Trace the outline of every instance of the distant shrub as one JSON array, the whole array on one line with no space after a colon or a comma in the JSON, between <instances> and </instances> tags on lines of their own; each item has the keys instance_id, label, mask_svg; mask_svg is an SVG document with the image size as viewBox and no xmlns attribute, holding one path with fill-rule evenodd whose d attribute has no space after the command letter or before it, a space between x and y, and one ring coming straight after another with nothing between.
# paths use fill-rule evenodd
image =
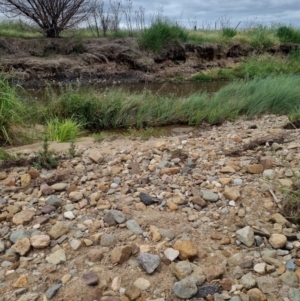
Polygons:
<instances>
[{"instance_id":1,"label":"distant shrub","mask_svg":"<svg viewBox=\"0 0 300 301\"><path fill-rule=\"evenodd\" d=\"M234 37L237 33L237 31L231 28L223 28L222 31L222 36L227 37L225 38L230 38Z\"/></svg>"},{"instance_id":2,"label":"distant shrub","mask_svg":"<svg viewBox=\"0 0 300 301\"><path fill-rule=\"evenodd\" d=\"M140 45L144 48L149 49L155 52L159 51L163 45L173 40L178 40L183 42L187 41L188 33L180 26L174 22L167 19L158 19L153 22L151 26L143 32L140 41Z\"/></svg>"},{"instance_id":3,"label":"distant shrub","mask_svg":"<svg viewBox=\"0 0 300 301\"><path fill-rule=\"evenodd\" d=\"M279 38L280 42L289 43L300 43L300 31L293 28L289 26L280 26L277 30L277 35Z\"/></svg>"}]
</instances>

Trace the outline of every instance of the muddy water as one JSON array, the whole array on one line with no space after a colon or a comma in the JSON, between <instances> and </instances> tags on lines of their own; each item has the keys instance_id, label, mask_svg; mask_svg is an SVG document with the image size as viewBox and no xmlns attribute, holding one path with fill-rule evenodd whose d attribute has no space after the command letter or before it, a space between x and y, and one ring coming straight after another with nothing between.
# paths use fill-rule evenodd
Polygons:
<instances>
[{"instance_id":1,"label":"muddy water","mask_svg":"<svg viewBox=\"0 0 300 301\"><path fill-rule=\"evenodd\" d=\"M165 96L171 94L180 97L185 97L190 95L194 93L212 93L216 92L223 87L229 83L225 81L213 81L211 82L197 82L175 83L171 82L161 83L133 83L105 85L94 84L88 85L82 85L82 90L92 88L99 91L100 93L106 91L110 89L121 88L132 93L141 93L147 90L157 94ZM26 92L30 95L41 101L45 100L45 88L38 88L36 89L26 89ZM60 91L58 87L54 87L54 90Z\"/></svg>"}]
</instances>

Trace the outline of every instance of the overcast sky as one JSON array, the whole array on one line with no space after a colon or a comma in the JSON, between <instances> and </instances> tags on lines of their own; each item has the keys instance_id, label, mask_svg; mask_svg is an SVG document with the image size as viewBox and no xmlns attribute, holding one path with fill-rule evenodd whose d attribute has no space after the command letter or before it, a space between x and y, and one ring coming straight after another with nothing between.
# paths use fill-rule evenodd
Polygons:
<instances>
[{"instance_id":1,"label":"overcast sky","mask_svg":"<svg viewBox=\"0 0 300 301\"><path fill-rule=\"evenodd\" d=\"M165 1L153 0L148 1L136 0L132 0L135 8L141 6L145 7L146 15L153 14L159 7L163 7L164 15L181 21L185 26L189 26L189 20L197 20L198 29L209 24L214 26L215 22L220 18L229 20L232 27L234 27L241 21L241 26L254 21L258 24L262 24L269 25L273 22L278 23L292 24L297 27L300 26L300 0L229 0L169 0Z\"/></svg>"}]
</instances>

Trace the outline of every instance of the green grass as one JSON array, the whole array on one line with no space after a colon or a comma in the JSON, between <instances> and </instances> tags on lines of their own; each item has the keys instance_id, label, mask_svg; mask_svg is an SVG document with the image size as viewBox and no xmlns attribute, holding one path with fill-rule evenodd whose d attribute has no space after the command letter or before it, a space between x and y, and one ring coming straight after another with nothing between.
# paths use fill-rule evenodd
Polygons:
<instances>
[{"instance_id":1,"label":"green grass","mask_svg":"<svg viewBox=\"0 0 300 301\"><path fill-rule=\"evenodd\" d=\"M220 79L231 80L245 78L265 77L269 76L273 74L277 75L282 74L300 74L300 59L299 61L300 51L296 52L292 52L288 57L284 58L280 58L268 55L256 56L247 59L243 62L233 68L214 69L204 74L200 73L192 77L193 80L202 81L216 80Z\"/></svg>"},{"instance_id":2,"label":"green grass","mask_svg":"<svg viewBox=\"0 0 300 301\"><path fill-rule=\"evenodd\" d=\"M287 43L300 43L300 32L299 28L298 30L290 26L280 26L277 30L277 35L279 38L280 42Z\"/></svg>"},{"instance_id":3,"label":"green grass","mask_svg":"<svg viewBox=\"0 0 300 301\"><path fill-rule=\"evenodd\" d=\"M177 40L183 42L187 41L188 34L187 34L186 30L174 22L167 19L161 19L159 18L153 22L150 27L143 31L139 40L141 47L147 49L151 50L155 52L159 51L164 45L172 41Z\"/></svg>"},{"instance_id":4,"label":"green grass","mask_svg":"<svg viewBox=\"0 0 300 301\"><path fill-rule=\"evenodd\" d=\"M152 137L160 137L165 135L166 134L164 130L151 127L147 127L143 129L129 128L125 134L124 132L124 137L137 138L145 141L150 139Z\"/></svg>"},{"instance_id":5,"label":"green grass","mask_svg":"<svg viewBox=\"0 0 300 301\"><path fill-rule=\"evenodd\" d=\"M10 154L6 151L4 149L0 148L0 160L8 160L15 159L15 156L14 156Z\"/></svg>"},{"instance_id":6,"label":"green grass","mask_svg":"<svg viewBox=\"0 0 300 301\"><path fill-rule=\"evenodd\" d=\"M19 101L17 93L16 88L12 86L8 83L7 79L0 77L0 143L7 143L11 144L11 143L18 138L15 132L18 126L22 125L24 122L24 112L25 112L23 104Z\"/></svg>"},{"instance_id":7,"label":"green grass","mask_svg":"<svg viewBox=\"0 0 300 301\"><path fill-rule=\"evenodd\" d=\"M16 21L3 21L1 22L0 23L0 37L17 38L39 38L44 36L39 32L39 30L38 29L34 27L30 27L24 23Z\"/></svg>"},{"instance_id":8,"label":"green grass","mask_svg":"<svg viewBox=\"0 0 300 301\"><path fill-rule=\"evenodd\" d=\"M62 119L62 120L56 117L57 118L50 119L47 123L47 136L51 141L62 142L68 142L73 141L77 138L78 138L81 133L81 131L82 125L78 122L71 119Z\"/></svg>"},{"instance_id":9,"label":"green grass","mask_svg":"<svg viewBox=\"0 0 300 301\"><path fill-rule=\"evenodd\" d=\"M226 86L213 94L194 94L188 97L162 96L150 92L138 93L131 93L118 89L112 89L105 93L98 93L91 89L80 90L76 88L68 88L68 94L56 95L49 103L49 114L60 119L71 118L84 126L85 130L97 131L105 129L132 128L144 129L159 126L184 123L185 124L197 125L204 121L213 124L219 124L227 120L233 120L240 116L252 117L267 113L278 114L290 114L300 110L300 76L279 74L263 78L258 76L252 80L240 80Z\"/></svg>"}]
</instances>

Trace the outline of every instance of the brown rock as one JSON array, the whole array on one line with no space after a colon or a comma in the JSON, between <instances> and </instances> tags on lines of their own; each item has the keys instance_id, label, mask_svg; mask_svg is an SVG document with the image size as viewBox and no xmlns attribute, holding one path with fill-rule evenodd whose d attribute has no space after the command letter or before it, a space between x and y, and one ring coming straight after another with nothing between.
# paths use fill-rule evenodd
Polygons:
<instances>
[{"instance_id":1,"label":"brown rock","mask_svg":"<svg viewBox=\"0 0 300 301\"><path fill-rule=\"evenodd\" d=\"M168 208L172 211L175 211L179 209L179 206L175 204L171 201L167 201L167 204L166 204Z\"/></svg>"},{"instance_id":2,"label":"brown rock","mask_svg":"<svg viewBox=\"0 0 300 301\"><path fill-rule=\"evenodd\" d=\"M91 286L97 285L99 282L99 277L94 271L90 271L88 272L83 274L82 278L83 278L85 284Z\"/></svg>"},{"instance_id":3,"label":"brown rock","mask_svg":"<svg viewBox=\"0 0 300 301\"><path fill-rule=\"evenodd\" d=\"M249 297L249 301L263 301L267 300L266 296L257 288L252 288L254 289L250 289L247 293L247 294Z\"/></svg>"},{"instance_id":4,"label":"brown rock","mask_svg":"<svg viewBox=\"0 0 300 301\"><path fill-rule=\"evenodd\" d=\"M28 283L27 279L25 275L21 275L18 279L14 284L13 287L18 288L22 288L27 286L28 284Z\"/></svg>"},{"instance_id":5,"label":"brown rock","mask_svg":"<svg viewBox=\"0 0 300 301\"><path fill-rule=\"evenodd\" d=\"M0 172L0 179L1 181L7 178L7 173L5 172Z\"/></svg>"},{"instance_id":6,"label":"brown rock","mask_svg":"<svg viewBox=\"0 0 300 301\"><path fill-rule=\"evenodd\" d=\"M204 200L199 196L194 196L192 197L191 197L190 201L194 204L196 204L202 207L205 207L207 204L205 200Z\"/></svg>"},{"instance_id":7,"label":"brown rock","mask_svg":"<svg viewBox=\"0 0 300 301\"><path fill-rule=\"evenodd\" d=\"M9 177L5 179L2 183L4 186L9 186L7 187L15 186L15 184L16 178L14 177Z\"/></svg>"},{"instance_id":8,"label":"brown rock","mask_svg":"<svg viewBox=\"0 0 300 301\"><path fill-rule=\"evenodd\" d=\"M223 193L225 197L229 200L231 200L236 201L240 196L240 191L239 187L235 186L236 187L232 187L226 186L224 191Z\"/></svg>"},{"instance_id":9,"label":"brown rock","mask_svg":"<svg viewBox=\"0 0 300 301\"><path fill-rule=\"evenodd\" d=\"M55 191L53 188L46 184L42 184L40 187L41 193L44 195L50 195L54 193Z\"/></svg>"},{"instance_id":10,"label":"brown rock","mask_svg":"<svg viewBox=\"0 0 300 301\"><path fill-rule=\"evenodd\" d=\"M263 158L265 159L261 159L260 162L262 164L265 170L266 169L272 169L273 167L273 163L271 159L269 158Z\"/></svg>"},{"instance_id":11,"label":"brown rock","mask_svg":"<svg viewBox=\"0 0 300 301\"><path fill-rule=\"evenodd\" d=\"M222 173L235 173L236 172L234 168L231 166L227 166L223 167L220 171Z\"/></svg>"},{"instance_id":12,"label":"brown rock","mask_svg":"<svg viewBox=\"0 0 300 301\"><path fill-rule=\"evenodd\" d=\"M38 169L32 168L27 172L30 176L32 180L33 179L37 179L40 175L40 171L36 170Z\"/></svg>"},{"instance_id":13,"label":"brown rock","mask_svg":"<svg viewBox=\"0 0 300 301\"><path fill-rule=\"evenodd\" d=\"M259 174L263 172L264 170L264 168L262 164L251 164L253 165L248 165L247 168L248 172L254 174Z\"/></svg>"},{"instance_id":14,"label":"brown rock","mask_svg":"<svg viewBox=\"0 0 300 301\"><path fill-rule=\"evenodd\" d=\"M29 252L30 248L31 247L29 238L25 238L18 240L11 248L21 255L22 256L23 256Z\"/></svg>"},{"instance_id":15,"label":"brown rock","mask_svg":"<svg viewBox=\"0 0 300 301\"><path fill-rule=\"evenodd\" d=\"M212 280L219 279L223 276L224 272L224 268L221 266L214 266L207 268L205 271L206 278L208 282L211 282Z\"/></svg>"},{"instance_id":16,"label":"brown rock","mask_svg":"<svg viewBox=\"0 0 300 301\"><path fill-rule=\"evenodd\" d=\"M69 228L68 227L65 223L61 222L58 221L50 230L48 234L54 239L57 239L63 235L68 233L69 232Z\"/></svg>"},{"instance_id":17,"label":"brown rock","mask_svg":"<svg viewBox=\"0 0 300 301\"><path fill-rule=\"evenodd\" d=\"M112 175L117 175L121 173L122 172L122 168L120 167L115 166L113 167L112 167L111 171Z\"/></svg>"},{"instance_id":18,"label":"brown rock","mask_svg":"<svg viewBox=\"0 0 300 301\"><path fill-rule=\"evenodd\" d=\"M98 185L98 189L102 191L103 192L107 192L109 189L109 187L106 182L100 182Z\"/></svg>"},{"instance_id":19,"label":"brown rock","mask_svg":"<svg viewBox=\"0 0 300 301\"><path fill-rule=\"evenodd\" d=\"M286 245L287 239L288 238L284 235L280 234L272 234L269 240L270 245L271 244L273 248L278 249L282 248Z\"/></svg>"},{"instance_id":20,"label":"brown rock","mask_svg":"<svg viewBox=\"0 0 300 301\"><path fill-rule=\"evenodd\" d=\"M26 174L21 175L21 187L26 187L30 184L31 178L31 177L28 173Z\"/></svg>"},{"instance_id":21,"label":"brown rock","mask_svg":"<svg viewBox=\"0 0 300 301\"><path fill-rule=\"evenodd\" d=\"M179 258L183 260L190 259L197 256L197 248L192 242L188 241L177 241L173 246L174 249L179 251Z\"/></svg>"},{"instance_id":22,"label":"brown rock","mask_svg":"<svg viewBox=\"0 0 300 301\"><path fill-rule=\"evenodd\" d=\"M14 224L19 225L25 225L29 224L35 215L35 211L31 210L24 210L14 215L12 220Z\"/></svg>"},{"instance_id":23,"label":"brown rock","mask_svg":"<svg viewBox=\"0 0 300 301\"><path fill-rule=\"evenodd\" d=\"M118 263L119 264L120 264L128 260L130 257L132 253L132 247L130 246L120 246L122 247L117 247L112 250L111 255L111 262L114 264Z\"/></svg>"},{"instance_id":24,"label":"brown rock","mask_svg":"<svg viewBox=\"0 0 300 301\"><path fill-rule=\"evenodd\" d=\"M102 250L100 249L95 249L97 248L89 250L88 254L87 252L87 257L93 262L100 261L103 257L104 255Z\"/></svg>"},{"instance_id":25,"label":"brown rock","mask_svg":"<svg viewBox=\"0 0 300 301\"><path fill-rule=\"evenodd\" d=\"M30 237L30 242L32 246L36 249L42 249L47 247L50 243L50 237L47 235L32 235L34 236Z\"/></svg>"},{"instance_id":26,"label":"brown rock","mask_svg":"<svg viewBox=\"0 0 300 301\"><path fill-rule=\"evenodd\" d=\"M93 162L97 163L100 163L103 159L103 157L100 151L101 150L95 149L91 149L89 152L89 156L88 154L89 160L90 158Z\"/></svg>"},{"instance_id":27,"label":"brown rock","mask_svg":"<svg viewBox=\"0 0 300 301\"><path fill-rule=\"evenodd\" d=\"M128 288L127 288L125 292L125 296L126 296L132 301L137 299L141 294L140 288L139 290L135 285L132 285Z\"/></svg>"},{"instance_id":28,"label":"brown rock","mask_svg":"<svg viewBox=\"0 0 300 301\"><path fill-rule=\"evenodd\" d=\"M223 290L230 291L232 287L232 283L233 284L231 280L229 279L223 279L220 281L221 287L222 285Z\"/></svg>"},{"instance_id":29,"label":"brown rock","mask_svg":"<svg viewBox=\"0 0 300 301\"><path fill-rule=\"evenodd\" d=\"M165 174L168 175L176 174L180 172L180 169L178 167L174 167L172 168L162 168L160 172L160 174L161 176Z\"/></svg>"}]
</instances>

